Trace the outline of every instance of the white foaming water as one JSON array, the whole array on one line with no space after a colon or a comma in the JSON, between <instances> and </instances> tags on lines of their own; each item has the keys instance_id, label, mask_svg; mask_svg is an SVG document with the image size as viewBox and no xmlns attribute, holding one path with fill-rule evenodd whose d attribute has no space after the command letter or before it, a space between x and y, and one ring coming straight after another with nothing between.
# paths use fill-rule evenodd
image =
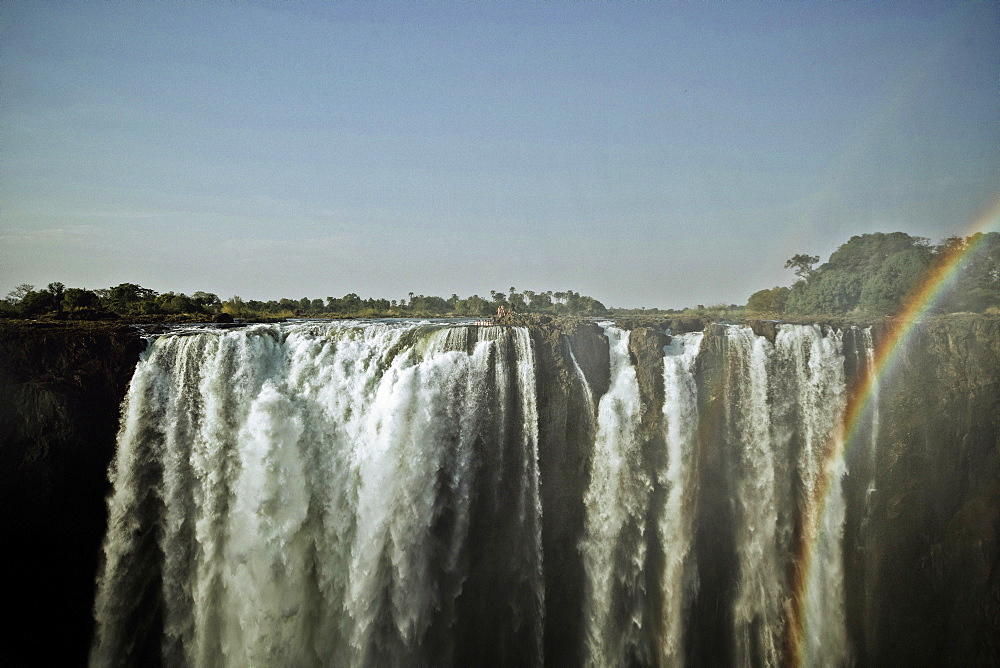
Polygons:
<instances>
[{"instance_id":1,"label":"white foaming water","mask_svg":"<svg viewBox=\"0 0 1000 668\"><path fill-rule=\"evenodd\" d=\"M568 345L567 348L570 360L585 397L588 415L592 422L595 418L595 407L593 395L590 385L584 373L579 365L571 345Z\"/></svg>"},{"instance_id":2,"label":"white foaming water","mask_svg":"<svg viewBox=\"0 0 1000 668\"><path fill-rule=\"evenodd\" d=\"M261 326L235 331L166 336L155 341L138 365L126 402L113 474L114 490L95 611L97 630L90 660L94 666L127 664L134 630L129 627L144 592L162 600L164 663L197 666L426 664L422 646L433 624L449 625L441 610L454 610L465 580L466 543L476 486L505 495L482 500L480 513L513 505L515 581L532 593L527 599L512 597L510 604L535 641L535 657L540 663L543 604L537 422L533 350L525 329L354 324ZM497 453L512 460L496 470L481 461ZM149 559L159 562L160 592L149 574ZM516 472L514 489L500 479L502 469Z\"/></svg>"},{"instance_id":3,"label":"white foaming water","mask_svg":"<svg viewBox=\"0 0 1000 668\"><path fill-rule=\"evenodd\" d=\"M870 436L868 444L869 448L869 462L872 473L870 482L866 492L866 502L869 510L872 501L872 497L875 491L875 477L878 435L880 427L880 387L879 380L875 372L875 347L873 339L872 328L868 327L862 331L862 338L864 346L865 361L871 384L869 407L870 413Z\"/></svg>"},{"instance_id":4,"label":"white foaming water","mask_svg":"<svg viewBox=\"0 0 1000 668\"><path fill-rule=\"evenodd\" d=\"M729 327L727 334L737 368L737 382L729 385L725 404L730 416L731 437L740 449L738 464L740 469L736 497L738 511L736 540L739 574L733 612L736 664L742 666L764 665L775 666L780 662L782 622L782 599L784 592L784 574L778 541L779 519L778 511L780 491L776 485L776 461L771 436L771 419L768 387L770 359L774 352L771 344L745 327Z\"/></svg>"},{"instance_id":5,"label":"white foaming water","mask_svg":"<svg viewBox=\"0 0 1000 668\"><path fill-rule=\"evenodd\" d=\"M843 533L846 509L841 481L847 472L841 445L841 424L846 398L841 334L836 331L824 334L819 326L781 326L776 341L776 351L779 358L790 361L795 373L794 378L800 448L798 453L797 470L803 494L809 503L818 501L821 505L819 527L812 546L811 562L806 583L804 614L804 662L813 666L841 666L847 663L847 639L845 617L845 594L843 586ZM829 480L829 491L823 496L825 480ZM831 452L839 453L831 458Z\"/></svg>"},{"instance_id":6,"label":"white foaming water","mask_svg":"<svg viewBox=\"0 0 1000 668\"><path fill-rule=\"evenodd\" d=\"M736 382L730 384L726 405L730 415L730 438L740 446L736 546L740 569L733 612L736 662L740 666L780 665L787 620L786 605L791 596L789 574L791 566L795 507L813 503L827 478L832 480L815 539L804 601L806 665L843 665L848 659L844 607L842 548L845 511L841 480L847 472L842 455L832 460L829 451L836 448L845 402L845 380L840 332L823 333L819 326L780 325L773 345L747 328L731 327L727 333L736 367Z\"/></svg>"},{"instance_id":7,"label":"white foaming water","mask_svg":"<svg viewBox=\"0 0 1000 668\"><path fill-rule=\"evenodd\" d=\"M489 662L541 665L545 614L535 350L526 328L348 323L265 326L162 336L142 355L125 402L113 471L104 569L99 578L92 666L129 665L143 652L161 653L166 666L448 665ZM725 385L702 392L703 399L724 402L722 428L703 430L724 442L700 443L698 368L704 334L678 334L663 351L663 405L644 411L627 332L608 324L610 380L606 394L596 399L568 343L566 362L583 392L571 392L592 427L590 472L583 495L582 587L582 655L588 665L683 664L698 587L698 560L716 557L695 552L699 494L726 494L733 505L732 535L723 537L736 558L731 599L732 636L711 641L727 643L738 666L780 666L786 636L795 532L804 523L800 511L830 477L833 483L818 521L804 603L804 657L809 666L850 664L844 613L842 458L831 459L846 399L841 334L807 326L779 325L774 345L743 326L720 329L725 354L710 358ZM699 448L716 446L714 480L729 480L727 488L700 492ZM866 362L872 364L871 331L865 331ZM576 615L575 610L553 610L549 615Z\"/></svg>"},{"instance_id":8,"label":"white foaming water","mask_svg":"<svg viewBox=\"0 0 1000 668\"><path fill-rule=\"evenodd\" d=\"M660 661L664 666L683 666L683 629L685 600L692 583L688 570L693 539L693 522L697 497L697 481L694 460L697 453L698 423L699 419L695 370L695 364L703 337L701 332L675 336L664 352L664 432L667 455L666 467L658 473L658 483L666 489L664 508L658 525L664 552L664 560L660 587L663 596L662 625L663 632L660 644Z\"/></svg>"},{"instance_id":9,"label":"white foaming water","mask_svg":"<svg viewBox=\"0 0 1000 668\"><path fill-rule=\"evenodd\" d=\"M638 635L642 627L641 589L646 556L645 541L634 543L623 538L626 531L641 533L652 482L643 467L641 444L638 434L640 407L638 382L628 349L630 333L608 324L603 329L610 346L610 387L600 400L597 411L597 429L592 458L590 483L585 495L586 517L586 536L581 546L586 574L586 644L588 664L598 666L618 665L639 643ZM634 548L623 552L625 546Z\"/></svg>"}]
</instances>

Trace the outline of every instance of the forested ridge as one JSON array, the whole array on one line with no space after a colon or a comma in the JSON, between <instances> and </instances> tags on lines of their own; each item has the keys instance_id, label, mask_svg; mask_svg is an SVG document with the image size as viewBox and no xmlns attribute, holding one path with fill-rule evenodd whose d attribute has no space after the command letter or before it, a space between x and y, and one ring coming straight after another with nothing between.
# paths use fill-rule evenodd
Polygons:
<instances>
[{"instance_id":1,"label":"forested ridge","mask_svg":"<svg viewBox=\"0 0 1000 668\"><path fill-rule=\"evenodd\" d=\"M934 312L984 312L1000 308L1000 233L976 234L966 238L951 237L934 246L927 239L900 232L856 235L832 253L828 261L817 267L819 257L806 254L794 255L784 266L794 271L798 279L791 287L777 287L756 292L748 299L747 309L750 313L784 315L893 315L903 307L908 296L925 284L940 265L957 255L961 258L955 270L955 276L933 308Z\"/></svg>"},{"instance_id":2,"label":"forested ridge","mask_svg":"<svg viewBox=\"0 0 1000 668\"><path fill-rule=\"evenodd\" d=\"M745 305L722 304L684 309L635 309L609 308L596 299L573 291L492 290L487 298L474 294L463 299L456 294L447 297L410 293L403 299L364 298L353 292L340 297L258 300L233 296L224 301L214 293L199 291L190 294L156 291L130 282L104 289L68 287L58 281L38 290L31 284L21 284L0 301L0 317L88 320L161 318L201 320L268 320L298 317L483 317L503 312L580 316L654 315L660 313L685 313L727 319L743 317L880 316L897 314L911 293L921 287L941 264L958 255L960 259L945 293L934 303L933 312L993 312L1000 309L1000 232L948 238L933 246L926 238L895 232L856 235L833 252L827 262L818 265L820 256L799 253L785 262L798 278L791 287L778 286L753 293Z\"/></svg>"},{"instance_id":3,"label":"forested ridge","mask_svg":"<svg viewBox=\"0 0 1000 668\"><path fill-rule=\"evenodd\" d=\"M608 313L608 309L598 300L571 290L563 292L517 291L513 286L506 292L492 290L489 298L474 295L461 299L456 293L447 298L410 293L406 299L363 298L353 292L339 297L288 299L261 301L234 296L224 301L213 293L199 291L189 295L171 292L161 293L135 284L125 283L106 289L69 288L56 281L41 289L25 283L19 286L0 303L0 313L9 317L41 317L88 320L178 315L199 318L223 316L247 319L276 319L292 317L433 317L454 316L481 317L496 314L501 307L508 313L547 313L558 315L600 316Z\"/></svg>"}]
</instances>

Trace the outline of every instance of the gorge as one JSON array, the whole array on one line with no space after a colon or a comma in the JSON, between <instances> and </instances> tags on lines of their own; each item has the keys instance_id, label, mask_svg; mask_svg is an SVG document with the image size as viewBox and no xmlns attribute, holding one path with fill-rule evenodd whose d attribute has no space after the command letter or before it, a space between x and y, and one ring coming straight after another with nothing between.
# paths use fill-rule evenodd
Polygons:
<instances>
[{"instance_id":1,"label":"gorge","mask_svg":"<svg viewBox=\"0 0 1000 668\"><path fill-rule=\"evenodd\" d=\"M577 321L516 327L485 327L437 322L301 322L226 329L188 328L150 336L128 327L5 332L0 339L4 493L10 542L8 577L24 614L15 629L26 657L65 651L63 664L200 666L247 665L982 665L1000 661L1000 320L983 315L927 318L878 384L854 434L843 433L842 414L884 335L881 325ZM806 525L810 501L822 496L815 532ZM43 640L65 631L63 648Z\"/></svg>"}]
</instances>

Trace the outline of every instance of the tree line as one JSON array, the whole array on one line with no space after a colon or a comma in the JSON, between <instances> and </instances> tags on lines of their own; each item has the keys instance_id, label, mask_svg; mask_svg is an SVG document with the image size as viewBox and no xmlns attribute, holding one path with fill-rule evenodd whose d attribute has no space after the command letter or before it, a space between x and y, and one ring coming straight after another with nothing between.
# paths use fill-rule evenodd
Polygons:
<instances>
[{"instance_id":1,"label":"tree line","mask_svg":"<svg viewBox=\"0 0 1000 668\"><path fill-rule=\"evenodd\" d=\"M571 290L556 292L517 291L513 286L506 291L491 291L489 298L472 295L463 299L454 293L448 298L410 293L406 299L363 298L355 293L337 297L268 300L245 300L237 295L223 301L214 293L198 291L190 295L171 292L162 293L131 283L125 283L106 289L68 288L61 282L54 282L39 290L29 284L21 284L0 301L0 314L10 317L48 317L90 320L150 316L177 316L254 318L323 317L437 317L460 316L483 317L495 314L501 306L507 312L592 316L606 315L609 311L600 301Z\"/></svg>"},{"instance_id":2,"label":"tree line","mask_svg":"<svg viewBox=\"0 0 1000 668\"><path fill-rule=\"evenodd\" d=\"M826 263L816 267L820 257L799 253L786 261L785 268L793 270L798 279L790 288L779 286L751 294L746 309L752 314L795 315L891 315L902 310L908 297L925 284L948 259L971 248L976 250L961 258L947 292L936 301L932 310L939 312L991 312L1000 310L1000 232L978 233L968 237L950 237L933 246L926 238L912 236L902 232L865 234L853 237L834 252Z\"/></svg>"},{"instance_id":3,"label":"tree line","mask_svg":"<svg viewBox=\"0 0 1000 668\"><path fill-rule=\"evenodd\" d=\"M962 257L949 290L934 303L935 312L1000 312L1000 232L980 233L967 237L950 237L933 246L926 238L895 232L866 234L852 237L819 266L819 256L798 253L784 264L798 278L791 287L780 286L752 293L745 307L734 304L680 310L640 309L607 309L599 300L571 291L491 290L489 296L443 297L410 293L403 299L362 298L354 292L338 297L269 300L245 300L237 295L223 301L214 293L199 291L189 295L171 292L161 293L129 282L105 289L67 287L58 281L40 289L22 283L0 301L0 317L47 317L91 320L153 316L197 319L319 317L485 317L495 314L501 306L506 312L586 316L648 315L683 313L717 316L726 319L754 316L890 315L901 310L908 296L925 283L944 261L973 247L975 251Z\"/></svg>"}]
</instances>

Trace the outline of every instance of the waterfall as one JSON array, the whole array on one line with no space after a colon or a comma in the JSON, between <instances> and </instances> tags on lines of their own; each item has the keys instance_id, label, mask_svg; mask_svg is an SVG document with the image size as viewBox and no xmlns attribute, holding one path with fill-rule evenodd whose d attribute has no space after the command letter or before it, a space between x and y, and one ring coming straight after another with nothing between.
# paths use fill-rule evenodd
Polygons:
<instances>
[{"instance_id":1,"label":"waterfall","mask_svg":"<svg viewBox=\"0 0 1000 668\"><path fill-rule=\"evenodd\" d=\"M574 352L574 338L514 327L348 321L180 331L155 337L139 362L122 409L103 565L98 577L91 665L122 666L160 659L165 666L543 665L556 664L680 666L710 659L738 666L778 666L787 659L791 600L802 593L802 657L808 665L839 666L852 663L846 620L843 547L846 510L841 481L848 474L840 445L846 386L842 333L816 326L778 324L770 339L737 324L668 337L656 330L639 335L607 322ZM816 519L804 592L792 591L801 561L795 550L809 520ZM854 333L871 365L871 332ZM817 495L826 500L808 516Z\"/></svg>"},{"instance_id":2,"label":"waterfall","mask_svg":"<svg viewBox=\"0 0 1000 668\"><path fill-rule=\"evenodd\" d=\"M701 332L675 336L664 352L664 432L667 455L665 468L658 472L658 484L666 488L666 497L658 528L665 554L660 587L663 593L662 628L660 663L666 666L682 666L684 662L683 650L684 610L689 591L693 588L692 573L688 570L693 540L693 523L697 498L697 479L694 463L698 442L698 412L695 364L703 337Z\"/></svg>"},{"instance_id":3,"label":"waterfall","mask_svg":"<svg viewBox=\"0 0 1000 668\"><path fill-rule=\"evenodd\" d=\"M841 482L847 473L842 446L841 421L846 402L842 340L840 333L834 330L825 335L819 326L784 326L779 331L776 343L777 356L789 363L795 375L785 382L785 387L795 387L799 452L796 471L804 499L813 500L821 498L819 529L812 547L812 555L806 583L804 662L814 666L840 666L848 663L843 573L843 538L846 508ZM829 491L822 488L829 480Z\"/></svg>"},{"instance_id":4,"label":"waterfall","mask_svg":"<svg viewBox=\"0 0 1000 668\"><path fill-rule=\"evenodd\" d=\"M858 543L866 547L878 544L879 525L874 516L878 504L877 483L879 475L877 446L881 424L881 395L879 379L876 375L875 345L872 327L867 327L860 332L861 346L856 346L856 352L861 358L858 364L859 370L864 367L870 380L870 394L867 408L859 429L855 430L852 448L865 449L852 459L867 478L864 488L863 506L860 510L859 535ZM874 626L879 610L877 579L877 552L866 549L863 556L864 566L856 577L860 584L865 629ZM877 656L877 647L874 641L874 634L864 634L863 651L867 657ZM862 436L867 430L868 438L862 441Z\"/></svg>"},{"instance_id":5,"label":"waterfall","mask_svg":"<svg viewBox=\"0 0 1000 668\"><path fill-rule=\"evenodd\" d=\"M628 349L630 333L607 324L603 330L609 341L610 357L610 387L599 402L590 480L585 497L587 511L586 536L581 546L587 576L586 605L586 640L590 666L617 665L623 658L640 653L643 605L643 573L646 557L646 544L643 538L645 512L652 483L643 466L639 425L639 387Z\"/></svg>"},{"instance_id":6,"label":"waterfall","mask_svg":"<svg viewBox=\"0 0 1000 668\"><path fill-rule=\"evenodd\" d=\"M839 332L824 333L819 326L781 325L773 345L744 326L726 329L735 369L727 387L728 437L731 446L739 447L736 504L739 513L735 540L739 569L733 613L736 664L742 666L781 665L787 601L797 593L789 590L795 531L803 531L797 509L805 507L831 482L812 553L806 586L805 619L805 649L808 665L843 665L847 661L842 552L845 503L840 484L847 471L842 455L832 459L828 454L835 450L845 403L845 385L842 346Z\"/></svg>"},{"instance_id":7,"label":"waterfall","mask_svg":"<svg viewBox=\"0 0 1000 668\"><path fill-rule=\"evenodd\" d=\"M574 374L580 385L586 401L586 410L588 418L591 421L595 419L595 404L592 391L584 373L580 367L571 345L567 345L567 349L570 362L574 371Z\"/></svg>"},{"instance_id":8,"label":"waterfall","mask_svg":"<svg viewBox=\"0 0 1000 668\"><path fill-rule=\"evenodd\" d=\"M870 436L868 440L869 458L869 463L872 473L870 482L866 492L866 505L870 508L875 490L875 478L874 474L876 464L877 444L880 426L880 387L879 380L875 373L875 347L871 326L861 331L865 358L864 362L871 381L870 420Z\"/></svg>"},{"instance_id":9,"label":"waterfall","mask_svg":"<svg viewBox=\"0 0 1000 668\"><path fill-rule=\"evenodd\" d=\"M771 431L772 425L769 398L769 369L774 347L765 339L757 336L748 328L731 327L727 331L736 367L735 376L727 387L726 408L728 415L730 447L737 447L739 477L736 483L736 503L739 514L736 542L739 570L733 615L736 661L739 666L777 666L780 660L781 647L783 586L785 573L782 546L785 531L784 518L779 515L781 498L780 463L776 461Z\"/></svg>"},{"instance_id":10,"label":"waterfall","mask_svg":"<svg viewBox=\"0 0 1000 668\"><path fill-rule=\"evenodd\" d=\"M543 595L536 396L532 345L526 330L347 323L326 325L258 326L243 330L169 335L158 338L140 361L127 397L112 478L114 487L95 612L97 629L90 662L96 666L129 664L137 631L150 625L148 609L162 609L161 651L166 666L427 664L448 656L457 662L482 646L507 647L511 661L541 662ZM496 608L496 622L459 647L453 630L484 605ZM490 583L470 572L490 568Z\"/></svg>"}]
</instances>

